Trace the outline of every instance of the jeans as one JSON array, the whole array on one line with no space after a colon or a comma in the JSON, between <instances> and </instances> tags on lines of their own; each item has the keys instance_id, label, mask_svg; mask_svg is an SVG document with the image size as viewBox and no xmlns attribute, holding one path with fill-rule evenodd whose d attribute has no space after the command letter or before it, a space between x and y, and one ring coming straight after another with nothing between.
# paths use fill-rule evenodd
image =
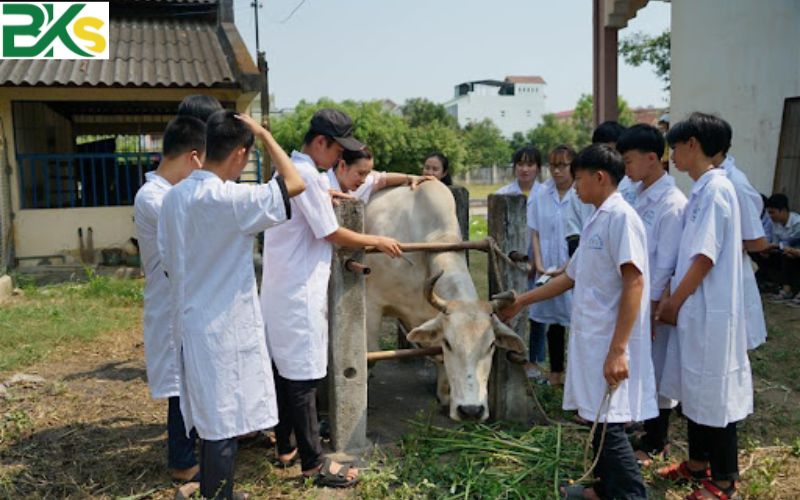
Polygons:
<instances>
[{"instance_id":1,"label":"jeans","mask_svg":"<svg viewBox=\"0 0 800 500\"><path fill-rule=\"evenodd\" d=\"M545 343L546 336L545 333L545 325L529 319L530 327L530 335L529 358L530 362L536 364L544 362L546 358Z\"/></svg>"},{"instance_id":2,"label":"jeans","mask_svg":"<svg viewBox=\"0 0 800 500\"><path fill-rule=\"evenodd\" d=\"M279 423L275 426L275 431L278 453L283 455L290 453L294 449L291 443L291 437L294 433L301 462L302 471L308 471L321 464L322 451L316 405L316 396L318 380L296 381L283 378L273 364L274 377L279 415Z\"/></svg>"},{"instance_id":3,"label":"jeans","mask_svg":"<svg viewBox=\"0 0 800 500\"><path fill-rule=\"evenodd\" d=\"M231 500L233 496L234 471L235 459L238 449L238 438L234 437L217 441L201 440L200 450L201 470L200 491L202 498L218 500Z\"/></svg>"},{"instance_id":4,"label":"jeans","mask_svg":"<svg viewBox=\"0 0 800 500\"><path fill-rule=\"evenodd\" d=\"M180 400L178 396L168 398L167 434L168 436L168 468L173 469L188 469L198 464L198 462L195 452L195 444L197 440L197 433L193 428L188 437L180 407Z\"/></svg>"},{"instance_id":5,"label":"jeans","mask_svg":"<svg viewBox=\"0 0 800 500\"><path fill-rule=\"evenodd\" d=\"M688 430L689 457L694 460L709 462L713 479L717 481L735 481L739 479L738 462L737 458L738 452L738 442L736 422L729 423L725 428L712 427L696 423L687 418Z\"/></svg>"},{"instance_id":6,"label":"jeans","mask_svg":"<svg viewBox=\"0 0 800 500\"><path fill-rule=\"evenodd\" d=\"M643 478L632 448L625 432L623 423L608 423L602 449L599 449L602 433L602 424L599 424L593 438L593 447L595 455L601 454L593 474L600 480L595 487L595 491L601 498L608 499L632 500L647 499L647 494Z\"/></svg>"}]
</instances>

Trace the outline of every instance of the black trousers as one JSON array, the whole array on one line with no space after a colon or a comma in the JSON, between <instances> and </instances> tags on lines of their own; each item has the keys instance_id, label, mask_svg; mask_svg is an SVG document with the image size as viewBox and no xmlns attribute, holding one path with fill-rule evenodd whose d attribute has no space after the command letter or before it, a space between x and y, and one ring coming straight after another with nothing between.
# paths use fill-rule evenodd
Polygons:
<instances>
[{"instance_id":1,"label":"black trousers","mask_svg":"<svg viewBox=\"0 0 800 500\"><path fill-rule=\"evenodd\" d=\"M201 440L200 449L200 465L201 469L200 490L202 498L218 500L233 500L234 471L235 459L238 449L238 438L235 437L216 441Z\"/></svg>"},{"instance_id":2,"label":"black trousers","mask_svg":"<svg viewBox=\"0 0 800 500\"><path fill-rule=\"evenodd\" d=\"M689 457L693 460L709 462L713 479L717 481L735 481L739 479L738 462L738 439L736 421L723 428L711 427L696 423L687 418L688 427Z\"/></svg>"},{"instance_id":3,"label":"black trousers","mask_svg":"<svg viewBox=\"0 0 800 500\"><path fill-rule=\"evenodd\" d=\"M609 423L606 430L603 448L599 450L602 432L602 424L598 424L593 440L594 455L601 454L594 472L594 476L600 481L595 485L595 491L601 498L611 500L638 500L647 498L645 484L632 447L625 432L623 423Z\"/></svg>"},{"instance_id":4,"label":"black trousers","mask_svg":"<svg viewBox=\"0 0 800 500\"><path fill-rule=\"evenodd\" d=\"M550 372L563 373L564 371L565 349L565 339L566 329L564 326L557 324L552 324L548 326L547 334L548 350L550 358Z\"/></svg>"},{"instance_id":5,"label":"black trousers","mask_svg":"<svg viewBox=\"0 0 800 500\"><path fill-rule=\"evenodd\" d=\"M319 380L296 381L287 379L280 375L277 369L273 364L273 369L279 415L279 422L275 428L277 447L279 454L289 454L294 448L291 443L291 438L294 434L301 461L302 470L306 471L316 467L322 462L322 451L316 405L316 393Z\"/></svg>"},{"instance_id":6,"label":"black trousers","mask_svg":"<svg viewBox=\"0 0 800 500\"><path fill-rule=\"evenodd\" d=\"M195 444L197 440L197 434L194 428L187 438L186 430L180 407L180 400L178 396L168 398L168 412L167 423L168 445L168 467L171 469L187 469L197 465L198 461L195 454Z\"/></svg>"},{"instance_id":7,"label":"black trousers","mask_svg":"<svg viewBox=\"0 0 800 500\"><path fill-rule=\"evenodd\" d=\"M641 440L641 444L640 448L645 452L653 454L661 453L669 442L668 438L669 420L672 409L660 409L658 416L644 422L644 429L645 433Z\"/></svg>"}]
</instances>

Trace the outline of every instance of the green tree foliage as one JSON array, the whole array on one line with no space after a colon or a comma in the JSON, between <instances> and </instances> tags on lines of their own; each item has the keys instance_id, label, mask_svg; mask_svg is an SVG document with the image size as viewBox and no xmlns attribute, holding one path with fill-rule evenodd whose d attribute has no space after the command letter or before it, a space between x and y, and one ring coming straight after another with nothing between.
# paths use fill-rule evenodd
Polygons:
<instances>
[{"instance_id":1,"label":"green tree foliage","mask_svg":"<svg viewBox=\"0 0 800 500\"><path fill-rule=\"evenodd\" d=\"M571 123L563 121L557 121L554 114L548 114L543 116L543 122L537 127L529 131L526 135L526 140L525 144L532 144L539 148L543 156L543 160L548 157L549 153L557 146L564 144L568 145L574 148L577 147L577 133L575 128Z\"/></svg>"},{"instance_id":2,"label":"green tree foliage","mask_svg":"<svg viewBox=\"0 0 800 500\"><path fill-rule=\"evenodd\" d=\"M655 73L664 83L664 90L670 90L671 49L670 31L665 31L657 36L651 36L638 32L620 41L619 46L619 52L627 63L635 67L645 64L651 64Z\"/></svg>"},{"instance_id":3,"label":"green tree foliage","mask_svg":"<svg viewBox=\"0 0 800 500\"><path fill-rule=\"evenodd\" d=\"M590 144L592 132L594 128L593 113L593 96L590 94L584 94L579 99L570 120L575 130L576 135L575 144L576 148L582 148ZM618 122L627 127L635 124L635 118L633 113L627 103L622 97L618 97L617 105L618 109Z\"/></svg>"},{"instance_id":4,"label":"green tree foliage","mask_svg":"<svg viewBox=\"0 0 800 500\"><path fill-rule=\"evenodd\" d=\"M443 105L435 103L425 98L412 98L407 100L401 108L402 115L411 127L421 127L433 123L437 123L450 128L457 129L459 128L456 118L449 113Z\"/></svg>"},{"instance_id":5,"label":"green tree foliage","mask_svg":"<svg viewBox=\"0 0 800 500\"><path fill-rule=\"evenodd\" d=\"M467 153L467 166L484 166L488 165L508 163L511 156L510 146L508 141L504 138L499 128L490 119L486 119L480 122L468 125L464 130L464 140Z\"/></svg>"}]
</instances>

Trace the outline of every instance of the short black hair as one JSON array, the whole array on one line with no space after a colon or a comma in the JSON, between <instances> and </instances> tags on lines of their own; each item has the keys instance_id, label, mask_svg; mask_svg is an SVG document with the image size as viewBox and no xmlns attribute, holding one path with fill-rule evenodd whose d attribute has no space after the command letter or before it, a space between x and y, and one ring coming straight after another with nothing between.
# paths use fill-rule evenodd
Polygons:
<instances>
[{"instance_id":1,"label":"short black hair","mask_svg":"<svg viewBox=\"0 0 800 500\"><path fill-rule=\"evenodd\" d=\"M551 165L555 163L559 157L564 157L567 159L567 163L571 163L574 159L577 153L575 151L570 145L562 144L557 146L550 152L548 160Z\"/></svg>"},{"instance_id":2,"label":"short black hair","mask_svg":"<svg viewBox=\"0 0 800 500\"><path fill-rule=\"evenodd\" d=\"M362 159L372 159L373 155L371 151L368 147L364 147L363 149L355 151L345 149L342 154L342 159L347 165L351 165Z\"/></svg>"},{"instance_id":3,"label":"short black hair","mask_svg":"<svg viewBox=\"0 0 800 500\"><path fill-rule=\"evenodd\" d=\"M211 115L206 124L207 128L206 141L206 159L211 162L220 162L224 160L236 149L242 147L250 149L254 142L254 135L246 123L238 119L236 111L226 110L219 110Z\"/></svg>"},{"instance_id":4,"label":"short black hair","mask_svg":"<svg viewBox=\"0 0 800 500\"><path fill-rule=\"evenodd\" d=\"M588 170L594 172L602 170L607 172L616 186L624 176L624 163L621 155L615 148L603 143L589 145L579 152L571 164L571 171L573 178L578 170Z\"/></svg>"},{"instance_id":5,"label":"short black hair","mask_svg":"<svg viewBox=\"0 0 800 500\"><path fill-rule=\"evenodd\" d=\"M164 157L172 158L194 150L201 154L206 150L206 124L202 121L196 118L189 116L175 116L168 124L164 132L162 144L162 153Z\"/></svg>"},{"instance_id":6,"label":"short black hair","mask_svg":"<svg viewBox=\"0 0 800 500\"><path fill-rule=\"evenodd\" d=\"M423 162L431 158L437 158L442 164L445 175L442 177L441 182L446 185L452 185L452 178L450 172L449 165L449 161L446 155L440 151L436 151L430 153L424 157Z\"/></svg>"},{"instance_id":7,"label":"short black hair","mask_svg":"<svg viewBox=\"0 0 800 500\"><path fill-rule=\"evenodd\" d=\"M308 130L305 135L303 141L303 145L309 145L314 139L316 137L321 135L321 136L325 137L327 147L330 147L336 140L331 137L312 130Z\"/></svg>"},{"instance_id":8,"label":"short black hair","mask_svg":"<svg viewBox=\"0 0 800 500\"><path fill-rule=\"evenodd\" d=\"M699 143L704 154L708 157L712 157L719 153L725 153L730 146L731 131L729 123L713 115L699 112L694 112L686 119L672 126L666 137L671 148L677 143L685 142L694 137Z\"/></svg>"},{"instance_id":9,"label":"short black hair","mask_svg":"<svg viewBox=\"0 0 800 500\"><path fill-rule=\"evenodd\" d=\"M192 116L204 122L215 112L223 109L223 107L217 99L211 96L198 94L185 97L179 105L177 115Z\"/></svg>"},{"instance_id":10,"label":"short black hair","mask_svg":"<svg viewBox=\"0 0 800 500\"><path fill-rule=\"evenodd\" d=\"M644 124L636 124L625 130L616 143L616 148L620 154L624 154L629 151L635 150L645 153L655 153L659 159L664 155L665 143L664 137L660 130L650 125Z\"/></svg>"},{"instance_id":11,"label":"short black hair","mask_svg":"<svg viewBox=\"0 0 800 500\"><path fill-rule=\"evenodd\" d=\"M597 126L593 132L591 140L592 144L603 143L616 143L621 135L625 130L624 126L615 121L606 121Z\"/></svg>"},{"instance_id":12,"label":"short black hair","mask_svg":"<svg viewBox=\"0 0 800 500\"><path fill-rule=\"evenodd\" d=\"M789 210L789 201L787 196L780 193L776 193L769 197L766 202L765 205L766 208L771 208L779 210Z\"/></svg>"},{"instance_id":13,"label":"short black hair","mask_svg":"<svg viewBox=\"0 0 800 500\"><path fill-rule=\"evenodd\" d=\"M538 166L542 166L542 159L540 150L531 144L520 148L515 151L512 157L512 167L519 163L533 163Z\"/></svg>"}]
</instances>

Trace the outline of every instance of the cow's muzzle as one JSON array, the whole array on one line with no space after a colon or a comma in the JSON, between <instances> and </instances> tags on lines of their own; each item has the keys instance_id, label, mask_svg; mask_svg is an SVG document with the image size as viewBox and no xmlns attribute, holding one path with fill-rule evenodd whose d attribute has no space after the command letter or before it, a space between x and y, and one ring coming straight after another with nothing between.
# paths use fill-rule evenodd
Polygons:
<instances>
[{"instance_id":1,"label":"cow's muzzle","mask_svg":"<svg viewBox=\"0 0 800 500\"><path fill-rule=\"evenodd\" d=\"M475 420L479 419L483 416L484 412L484 405L459 405L457 409L459 416L463 419L471 420Z\"/></svg>"}]
</instances>

